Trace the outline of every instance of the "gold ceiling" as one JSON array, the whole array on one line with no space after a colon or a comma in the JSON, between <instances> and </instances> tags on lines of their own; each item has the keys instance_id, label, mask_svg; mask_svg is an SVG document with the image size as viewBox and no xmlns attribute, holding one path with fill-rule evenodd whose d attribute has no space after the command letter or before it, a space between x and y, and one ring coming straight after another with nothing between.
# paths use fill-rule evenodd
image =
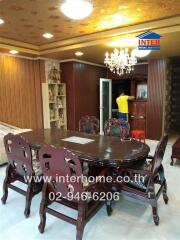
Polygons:
<instances>
[{"instance_id":1,"label":"gold ceiling","mask_svg":"<svg viewBox=\"0 0 180 240\"><path fill-rule=\"evenodd\" d=\"M132 25L154 20L171 17L180 14L180 0L128 0L92 0L94 6L94 10L92 14L84 20L78 21L71 20L64 16L59 9L60 5L63 1L61 0L0 0L0 17L6 22L0 26L0 37L12 39L27 43L30 43L36 45L40 45L51 42L67 39L69 39L80 36L94 33L114 28ZM54 34L54 38L50 40L47 40L42 37L43 32L49 32Z\"/></svg>"}]
</instances>

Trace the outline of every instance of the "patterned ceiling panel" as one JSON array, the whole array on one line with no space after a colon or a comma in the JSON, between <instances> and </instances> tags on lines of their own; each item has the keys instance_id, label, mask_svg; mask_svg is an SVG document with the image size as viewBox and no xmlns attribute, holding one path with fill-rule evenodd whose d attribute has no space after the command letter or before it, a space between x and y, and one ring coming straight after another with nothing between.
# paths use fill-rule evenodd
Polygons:
<instances>
[{"instance_id":1,"label":"patterned ceiling panel","mask_svg":"<svg viewBox=\"0 0 180 240\"><path fill-rule=\"evenodd\" d=\"M173 16L180 14L180 0L175 0L131 0L127 1L123 0L92 0L94 7L94 11L90 16L83 20L77 21L71 20L64 16L60 11L60 4L64 1L60 0L0 0L0 18L4 19L5 23L0 26L0 37L8 38L38 45L40 45L44 43L67 39L88 34L118 27L130 25ZM50 40L47 40L42 37L43 32L49 32L54 34L54 38Z\"/></svg>"}]
</instances>

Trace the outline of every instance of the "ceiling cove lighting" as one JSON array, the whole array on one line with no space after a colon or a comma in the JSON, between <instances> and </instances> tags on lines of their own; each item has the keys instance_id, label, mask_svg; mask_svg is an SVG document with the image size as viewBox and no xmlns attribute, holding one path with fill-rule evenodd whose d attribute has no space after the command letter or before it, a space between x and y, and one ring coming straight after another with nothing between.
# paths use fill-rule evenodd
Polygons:
<instances>
[{"instance_id":1,"label":"ceiling cove lighting","mask_svg":"<svg viewBox=\"0 0 180 240\"><path fill-rule=\"evenodd\" d=\"M17 54L20 53L16 50L10 50L9 53L13 54Z\"/></svg>"},{"instance_id":2,"label":"ceiling cove lighting","mask_svg":"<svg viewBox=\"0 0 180 240\"><path fill-rule=\"evenodd\" d=\"M4 20L0 18L0 24L3 24L4 22Z\"/></svg>"},{"instance_id":3,"label":"ceiling cove lighting","mask_svg":"<svg viewBox=\"0 0 180 240\"><path fill-rule=\"evenodd\" d=\"M93 9L93 5L91 0L67 0L60 6L61 10L67 17L72 19L77 20L83 19L87 17L92 13Z\"/></svg>"},{"instance_id":4,"label":"ceiling cove lighting","mask_svg":"<svg viewBox=\"0 0 180 240\"><path fill-rule=\"evenodd\" d=\"M148 56L150 54L151 50L140 50L137 48L136 48L132 50L132 55L136 57L140 57L139 58Z\"/></svg>"},{"instance_id":5,"label":"ceiling cove lighting","mask_svg":"<svg viewBox=\"0 0 180 240\"><path fill-rule=\"evenodd\" d=\"M84 53L79 51L77 52L75 52L76 57L77 56L81 56L85 54Z\"/></svg>"},{"instance_id":6,"label":"ceiling cove lighting","mask_svg":"<svg viewBox=\"0 0 180 240\"><path fill-rule=\"evenodd\" d=\"M127 49L123 49L117 50L119 49L114 49L114 51L110 54L107 52L106 51L105 58L104 62L106 65L110 70L110 71L119 75L124 75L122 74L130 73L133 69L134 71L134 66L137 62L137 58L131 52L131 56L128 52L128 49L126 48Z\"/></svg>"},{"instance_id":7,"label":"ceiling cove lighting","mask_svg":"<svg viewBox=\"0 0 180 240\"><path fill-rule=\"evenodd\" d=\"M106 43L107 46L112 47L137 47L138 45L138 39L136 38L123 38L119 39L109 42Z\"/></svg>"},{"instance_id":8,"label":"ceiling cove lighting","mask_svg":"<svg viewBox=\"0 0 180 240\"><path fill-rule=\"evenodd\" d=\"M53 37L54 37L54 35L50 33L46 32L48 33L44 33L42 36L47 39L49 39Z\"/></svg>"}]
</instances>

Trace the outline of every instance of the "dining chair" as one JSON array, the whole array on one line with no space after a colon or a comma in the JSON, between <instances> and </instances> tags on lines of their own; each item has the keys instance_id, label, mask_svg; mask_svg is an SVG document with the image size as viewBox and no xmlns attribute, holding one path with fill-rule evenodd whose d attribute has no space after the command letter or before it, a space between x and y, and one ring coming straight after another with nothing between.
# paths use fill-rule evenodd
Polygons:
<instances>
[{"instance_id":1,"label":"dining chair","mask_svg":"<svg viewBox=\"0 0 180 240\"><path fill-rule=\"evenodd\" d=\"M94 116L84 115L86 116L82 116L79 121L79 131L82 132L90 134L98 134L99 132L99 120ZM94 166L90 166L85 162L83 162L83 174L84 174L88 175L89 171L93 172L94 170L96 173Z\"/></svg>"},{"instance_id":2,"label":"dining chair","mask_svg":"<svg viewBox=\"0 0 180 240\"><path fill-rule=\"evenodd\" d=\"M77 178L83 175L81 163L77 155L73 153L67 149L63 148L58 148L51 146L44 146L39 150L39 155L40 163L44 177L50 180L44 183L42 194L42 198L40 206L40 220L39 229L40 233L43 233L45 228L46 222L46 213L48 213L72 224L76 225L77 232L76 235L76 240L81 240L82 238L85 225L88 221L98 210L104 203L99 201L94 201L90 198L82 199L82 194L87 194L86 196L94 192L98 192L105 191L104 183L98 182L89 183L82 181L74 181L69 180L68 182L66 175L70 180L72 176L73 177ZM76 219L56 211L49 207L54 202L64 205L77 211L78 214ZM59 181L59 177L61 177L61 181Z\"/></svg>"},{"instance_id":3,"label":"dining chair","mask_svg":"<svg viewBox=\"0 0 180 240\"><path fill-rule=\"evenodd\" d=\"M38 162L36 158L34 150L30 146L23 137L9 133L4 138L4 144L8 160L8 164L6 170L6 174L3 185L3 192L2 203L5 204L7 200L8 194L8 188L9 188L18 192L26 197L26 201L24 213L25 217L29 217L32 198L42 190L43 182L41 179L37 182L35 182L35 176L40 176L41 174L40 164ZM12 184L16 181L19 181L27 185L27 191L24 190Z\"/></svg>"},{"instance_id":4,"label":"dining chair","mask_svg":"<svg viewBox=\"0 0 180 240\"><path fill-rule=\"evenodd\" d=\"M87 116L82 116L79 121L79 131L81 132L93 134L98 134L99 132L99 121L95 116L91 116L85 115Z\"/></svg>"},{"instance_id":5,"label":"dining chair","mask_svg":"<svg viewBox=\"0 0 180 240\"><path fill-rule=\"evenodd\" d=\"M123 139L129 136L130 126L128 122L126 121L115 118L111 118L113 119L109 119L105 122L104 129L104 134L107 136L115 136L119 137Z\"/></svg>"},{"instance_id":6,"label":"dining chair","mask_svg":"<svg viewBox=\"0 0 180 240\"><path fill-rule=\"evenodd\" d=\"M148 156L145 161L143 165L130 168L122 168L116 169L116 175L125 176L125 174L130 177L130 181L127 183L122 183L120 187L122 193L124 193L130 197L149 203L152 207L153 218L155 225L159 225L158 206L157 200L163 192L163 198L166 205L168 202L167 189L167 185L163 167L162 162L167 144L168 140L168 136L163 136L160 141L156 148L154 156ZM117 182L116 185L120 185Z\"/></svg>"}]
</instances>

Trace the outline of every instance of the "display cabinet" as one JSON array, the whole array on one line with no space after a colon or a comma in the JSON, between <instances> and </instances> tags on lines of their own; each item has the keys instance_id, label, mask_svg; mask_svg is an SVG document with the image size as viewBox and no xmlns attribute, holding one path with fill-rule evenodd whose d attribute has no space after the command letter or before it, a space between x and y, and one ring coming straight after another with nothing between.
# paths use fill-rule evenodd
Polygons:
<instances>
[{"instance_id":1,"label":"display cabinet","mask_svg":"<svg viewBox=\"0 0 180 240\"><path fill-rule=\"evenodd\" d=\"M139 130L144 130L146 133L146 107L147 101L145 100L132 100L134 101L129 101L129 122L131 127L131 131L134 130L138 129Z\"/></svg>"},{"instance_id":2,"label":"display cabinet","mask_svg":"<svg viewBox=\"0 0 180 240\"><path fill-rule=\"evenodd\" d=\"M67 124L66 97L66 87L65 83L42 83L42 89L43 107L44 127L45 128L58 128L67 129Z\"/></svg>"}]
</instances>

